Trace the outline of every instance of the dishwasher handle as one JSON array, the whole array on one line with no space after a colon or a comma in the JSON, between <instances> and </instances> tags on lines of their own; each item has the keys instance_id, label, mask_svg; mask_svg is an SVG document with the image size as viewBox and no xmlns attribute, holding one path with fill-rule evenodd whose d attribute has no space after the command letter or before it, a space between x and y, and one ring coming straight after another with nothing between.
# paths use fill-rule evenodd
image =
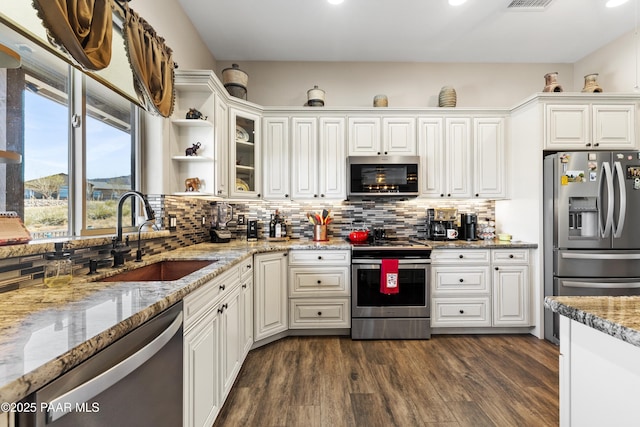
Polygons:
<instances>
[{"instance_id":1,"label":"dishwasher handle","mask_svg":"<svg viewBox=\"0 0 640 427\"><path fill-rule=\"evenodd\" d=\"M172 323L154 339L148 344L132 355L99 375L62 395L50 401L47 405L48 408L60 408L60 410L47 410L46 419L47 424L54 422L68 413L79 404L81 404L90 400L121 380L141 366L150 359L166 345L179 330L182 325L183 319L183 314L181 310Z\"/></svg>"}]
</instances>

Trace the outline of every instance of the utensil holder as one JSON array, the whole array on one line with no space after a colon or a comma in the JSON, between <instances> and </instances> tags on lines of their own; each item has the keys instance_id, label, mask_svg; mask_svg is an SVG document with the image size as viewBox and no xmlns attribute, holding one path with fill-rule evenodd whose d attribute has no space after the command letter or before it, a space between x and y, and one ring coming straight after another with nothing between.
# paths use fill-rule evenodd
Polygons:
<instances>
[{"instance_id":1,"label":"utensil holder","mask_svg":"<svg viewBox=\"0 0 640 427\"><path fill-rule=\"evenodd\" d=\"M313 232L313 241L324 241L328 240L327 237L327 225L323 225L319 224L320 225L314 225Z\"/></svg>"}]
</instances>

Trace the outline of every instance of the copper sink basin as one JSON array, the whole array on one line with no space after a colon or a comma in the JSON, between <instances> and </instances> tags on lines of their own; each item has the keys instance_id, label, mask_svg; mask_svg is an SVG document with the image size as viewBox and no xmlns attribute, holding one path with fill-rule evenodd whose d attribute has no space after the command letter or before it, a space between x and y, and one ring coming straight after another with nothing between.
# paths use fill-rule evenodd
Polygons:
<instances>
[{"instance_id":1,"label":"copper sink basin","mask_svg":"<svg viewBox=\"0 0 640 427\"><path fill-rule=\"evenodd\" d=\"M142 267L117 274L100 280L102 282L116 282L163 281L170 281L177 280L183 277L209 265L217 261L215 260L170 260L162 261Z\"/></svg>"}]
</instances>

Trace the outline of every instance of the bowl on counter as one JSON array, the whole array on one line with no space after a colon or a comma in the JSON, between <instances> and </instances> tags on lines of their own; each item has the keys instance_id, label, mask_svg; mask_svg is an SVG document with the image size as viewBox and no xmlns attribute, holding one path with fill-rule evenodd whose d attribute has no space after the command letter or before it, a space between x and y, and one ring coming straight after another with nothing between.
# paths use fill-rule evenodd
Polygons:
<instances>
[{"instance_id":1,"label":"bowl on counter","mask_svg":"<svg viewBox=\"0 0 640 427\"><path fill-rule=\"evenodd\" d=\"M499 233L498 236L498 240L501 241L511 241L512 237L510 234L504 233Z\"/></svg>"}]
</instances>

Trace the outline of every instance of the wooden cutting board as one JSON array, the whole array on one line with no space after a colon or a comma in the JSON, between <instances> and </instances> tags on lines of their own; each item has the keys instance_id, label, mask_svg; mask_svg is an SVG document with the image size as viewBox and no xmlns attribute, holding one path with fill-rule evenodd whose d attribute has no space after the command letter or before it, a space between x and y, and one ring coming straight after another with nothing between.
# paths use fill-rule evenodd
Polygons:
<instances>
[{"instance_id":1,"label":"wooden cutting board","mask_svg":"<svg viewBox=\"0 0 640 427\"><path fill-rule=\"evenodd\" d=\"M29 242L31 238L30 234L22 222L22 221L16 212L0 212L0 245L23 244Z\"/></svg>"}]
</instances>

